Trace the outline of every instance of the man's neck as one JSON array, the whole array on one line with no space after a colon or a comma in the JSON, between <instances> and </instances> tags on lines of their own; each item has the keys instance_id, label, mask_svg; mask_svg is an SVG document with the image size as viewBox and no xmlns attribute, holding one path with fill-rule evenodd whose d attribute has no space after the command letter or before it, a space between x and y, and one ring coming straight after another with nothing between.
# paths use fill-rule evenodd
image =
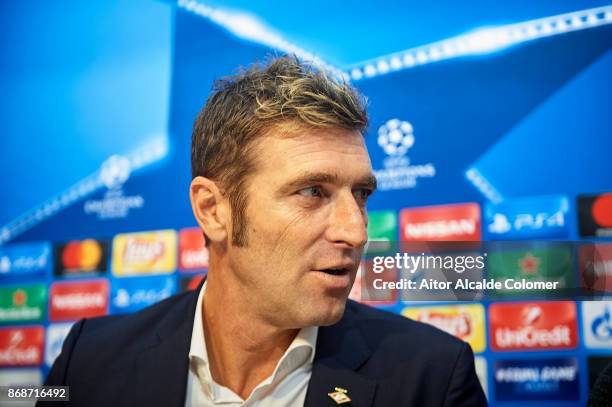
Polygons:
<instances>
[{"instance_id":1,"label":"man's neck","mask_svg":"<svg viewBox=\"0 0 612 407\"><path fill-rule=\"evenodd\" d=\"M237 285L214 276L209 276L201 309L206 346L211 374L214 381L232 390L244 400L248 398L254 388L273 373L277 364L299 331L298 329L282 329L270 325L254 314L252 308L245 304L244 295L236 292Z\"/></svg>"}]
</instances>

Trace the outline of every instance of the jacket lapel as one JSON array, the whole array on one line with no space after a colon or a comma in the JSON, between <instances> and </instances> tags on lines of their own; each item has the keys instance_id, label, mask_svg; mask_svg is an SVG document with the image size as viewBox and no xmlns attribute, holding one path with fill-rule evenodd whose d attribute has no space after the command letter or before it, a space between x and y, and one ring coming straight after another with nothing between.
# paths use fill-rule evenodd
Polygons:
<instances>
[{"instance_id":1,"label":"jacket lapel","mask_svg":"<svg viewBox=\"0 0 612 407\"><path fill-rule=\"evenodd\" d=\"M134 394L138 396L135 405L156 405L172 407L182 407L185 403L189 362L188 356L191 342L193 323L199 290L199 288L188 293L159 324L156 332L142 353L138 355L136 362L136 388Z\"/></svg>"},{"instance_id":2,"label":"jacket lapel","mask_svg":"<svg viewBox=\"0 0 612 407\"><path fill-rule=\"evenodd\" d=\"M344 316L341 321L334 325L327 327L320 327L317 342L317 347L304 407L339 406L328 394L336 392L336 388L346 390L346 396L352 400L345 404L339 404L347 407L368 407L372 405L377 385L375 381L359 375L356 371L369 357L371 353L358 327L353 324L354 317L353 312L348 305Z\"/></svg>"},{"instance_id":3,"label":"jacket lapel","mask_svg":"<svg viewBox=\"0 0 612 407\"><path fill-rule=\"evenodd\" d=\"M159 324L157 330L143 351L136 357L135 372L135 405L161 405L171 407L183 407L185 403L189 362L188 356L191 343L191 336L197 301L203 281L197 290L190 291ZM358 327L353 324L354 314L348 305L345 314L341 321L332 326L319 328L316 352L304 407L321 407L339 405L327 394L336 392L335 388L344 389L351 402L341 405L348 407L370 407L374 399L377 383L360 375L356 371L369 357L371 353Z\"/></svg>"}]
</instances>

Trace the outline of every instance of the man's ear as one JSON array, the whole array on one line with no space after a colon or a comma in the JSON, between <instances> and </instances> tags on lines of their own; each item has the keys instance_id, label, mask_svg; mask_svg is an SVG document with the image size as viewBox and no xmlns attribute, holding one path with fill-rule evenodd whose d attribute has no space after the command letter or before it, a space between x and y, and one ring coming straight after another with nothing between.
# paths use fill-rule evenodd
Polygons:
<instances>
[{"instance_id":1,"label":"man's ear","mask_svg":"<svg viewBox=\"0 0 612 407\"><path fill-rule=\"evenodd\" d=\"M200 227L211 242L220 242L228 238L229 216L230 212L228 206L228 200L224 197L214 181L204 177L198 176L193 179L190 186L190 199L193 212L196 219Z\"/></svg>"}]
</instances>

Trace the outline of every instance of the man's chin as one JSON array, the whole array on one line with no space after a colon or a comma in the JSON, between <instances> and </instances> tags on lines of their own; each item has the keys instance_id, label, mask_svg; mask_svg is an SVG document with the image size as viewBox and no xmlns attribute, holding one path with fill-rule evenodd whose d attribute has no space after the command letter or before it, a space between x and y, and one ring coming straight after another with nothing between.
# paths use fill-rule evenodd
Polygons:
<instances>
[{"instance_id":1,"label":"man's chin","mask_svg":"<svg viewBox=\"0 0 612 407\"><path fill-rule=\"evenodd\" d=\"M336 301L324 309L320 310L314 318L313 323L310 325L317 326L327 326L332 325L338 322L343 317L346 306L346 299L342 301Z\"/></svg>"}]
</instances>

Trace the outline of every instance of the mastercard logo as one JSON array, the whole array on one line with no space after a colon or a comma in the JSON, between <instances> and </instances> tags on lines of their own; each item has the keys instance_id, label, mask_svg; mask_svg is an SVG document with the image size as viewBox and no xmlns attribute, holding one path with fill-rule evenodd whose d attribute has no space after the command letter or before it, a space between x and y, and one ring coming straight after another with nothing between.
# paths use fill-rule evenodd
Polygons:
<instances>
[{"instance_id":1,"label":"mastercard logo","mask_svg":"<svg viewBox=\"0 0 612 407\"><path fill-rule=\"evenodd\" d=\"M593 203L592 208L592 216L599 226L608 228L612 228L612 194L610 193L600 195Z\"/></svg>"},{"instance_id":2,"label":"mastercard logo","mask_svg":"<svg viewBox=\"0 0 612 407\"><path fill-rule=\"evenodd\" d=\"M65 269L69 269L87 271L93 271L97 269L103 257L103 252L99 242L92 239L88 239L81 241L71 241L66 244L62 253L62 264Z\"/></svg>"}]
</instances>

